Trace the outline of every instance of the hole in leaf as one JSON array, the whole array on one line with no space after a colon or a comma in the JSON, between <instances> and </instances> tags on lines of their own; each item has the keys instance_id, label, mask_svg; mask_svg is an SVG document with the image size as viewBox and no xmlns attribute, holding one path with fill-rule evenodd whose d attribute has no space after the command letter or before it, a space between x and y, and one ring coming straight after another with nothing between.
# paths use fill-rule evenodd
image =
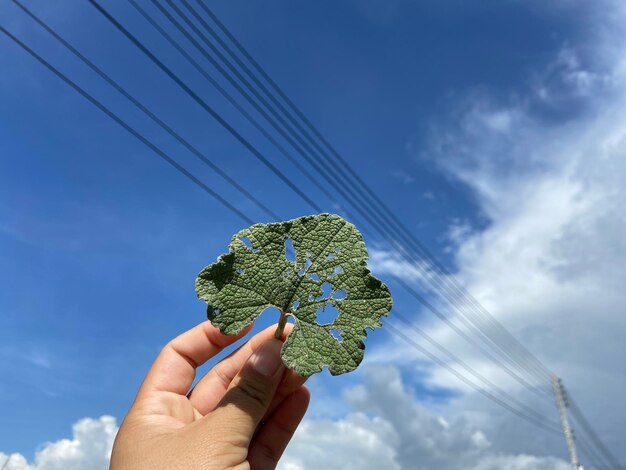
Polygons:
<instances>
[{"instance_id":1,"label":"hole in leaf","mask_svg":"<svg viewBox=\"0 0 626 470\"><path fill-rule=\"evenodd\" d=\"M331 303L327 303L326 305L317 309L316 314L316 322L320 325L327 325L331 324L335 321L339 314L339 312Z\"/></svg>"},{"instance_id":2,"label":"hole in leaf","mask_svg":"<svg viewBox=\"0 0 626 470\"><path fill-rule=\"evenodd\" d=\"M331 278L333 278L337 276L339 274L343 273L343 268L340 266L338 266L333 269L335 270L326 277Z\"/></svg>"},{"instance_id":3,"label":"hole in leaf","mask_svg":"<svg viewBox=\"0 0 626 470\"><path fill-rule=\"evenodd\" d=\"M314 273L307 275L307 278L315 281L318 282L320 281L318 274Z\"/></svg>"},{"instance_id":4,"label":"hole in leaf","mask_svg":"<svg viewBox=\"0 0 626 470\"><path fill-rule=\"evenodd\" d=\"M301 268L298 272L298 276L304 276L305 270Z\"/></svg>"},{"instance_id":5,"label":"hole in leaf","mask_svg":"<svg viewBox=\"0 0 626 470\"><path fill-rule=\"evenodd\" d=\"M342 289L337 291L332 295L332 298L338 300L342 300L346 298L347 294L346 289Z\"/></svg>"},{"instance_id":6,"label":"hole in leaf","mask_svg":"<svg viewBox=\"0 0 626 470\"><path fill-rule=\"evenodd\" d=\"M249 248L252 249L253 247L251 240L247 237L240 237L239 240L243 243Z\"/></svg>"},{"instance_id":7,"label":"hole in leaf","mask_svg":"<svg viewBox=\"0 0 626 470\"><path fill-rule=\"evenodd\" d=\"M296 260L295 250L292 239L286 239L284 242L286 259L289 261L295 262Z\"/></svg>"},{"instance_id":8,"label":"hole in leaf","mask_svg":"<svg viewBox=\"0 0 626 470\"><path fill-rule=\"evenodd\" d=\"M305 269L307 269L307 271L312 264L312 260L311 262L310 258L307 258L305 262Z\"/></svg>"},{"instance_id":9,"label":"hole in leaf","mask_svg":"<svg viewBox=\"0 0 626 470\"><path fill-rule=\"evenodd\" d=\"M325 258L328 260L331 260L336 258L336 255L333 253L328 254Z\"/></svg>"},{"instance_id":10,"label":"hole in leaf","mask_svg":"<svg viewBox=\"0 0 626 470\"><path fill-rule=\"evenodd\" d=\"M216 316L220 314L221 314L221 310L218 308L214 309L213 309L212 313L214 313L212 314Z\"/></svg>"},{"instance_id":11,"label":"hole in leaf","mask_svg":"<svg viewBox=\"0 0 626 470\"><path fill-rule=\"evenodd\" d=\"M341 251L340 247L336 247L335 250L336 253L340 253Z\"/></svg>"},{"instance_id":12,"label":"hole in leaf","mask_svg":"<svg viewBox=\"0 0 626 470\"><path fill-rule=\"evenodd\" d=\"M329 298L333 290L331 285L328 282L324 282L321 287L322 293L322 295L316 299L314 300L318 301Z\"/></svg>"},{"instance_id":13,"label":"hole in leaf","mask_svg":"<svg viewBox=\"0 0 626 470\"><path fill-rule=\"evenodd\" d=\"M341 335L341 331L337 329L334 328L330 330L330 334L338 341L340 342L344 340L343 339Z\"/></svg>"},{"instance_id":14,"label":"hole in leaf","mask_svg":"<svg viewBox=\"0 0 626 470\"><path fill-rule=\"evenodd\" d=\"M245 273L245 269L241 268L237 268L236 271L237 274L241 275Z\"/></svg>"},{"instance_id":15,"label":"hole in leaf","mask_svg":"<svg viewBox=\"0 0 626 470\"><path fill-rule=\"evenodd\" d=\"M292 307L292 310L295 311L298 307L300 303L297 299L294 303L293 301Z\"/></svg>"}]
</instances>

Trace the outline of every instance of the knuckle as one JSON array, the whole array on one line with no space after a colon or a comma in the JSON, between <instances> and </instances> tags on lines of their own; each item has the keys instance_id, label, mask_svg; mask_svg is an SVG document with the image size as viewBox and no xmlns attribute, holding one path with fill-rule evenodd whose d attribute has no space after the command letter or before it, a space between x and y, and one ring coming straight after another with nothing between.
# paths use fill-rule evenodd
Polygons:
<instances>
[{"instance_id":1,"label":"knuckle","mask_svg":"<svg viewBox=\"0 0 626 470\"><path fill-rule=\"evenodd\" d=\"M273 466L270 468L274 468L278 462L280 458L282 453L279 453L277 450L266 444L260 444L256 450L260 453L266 463L266 464L270 464Z\"/></svg>"},{"instance_id":2,"label":"knuckle","mask_svg":"<svg viewBox=\"0 0 626 470\"><path fill-rule=\"evenodd\" d=\"M260 408L264 408L267 406L268 396L268 388L266 384L260 381L249 378L242 378L236 389L241 397L241 399L254 406Z\"/></svg>"}]
</instances>

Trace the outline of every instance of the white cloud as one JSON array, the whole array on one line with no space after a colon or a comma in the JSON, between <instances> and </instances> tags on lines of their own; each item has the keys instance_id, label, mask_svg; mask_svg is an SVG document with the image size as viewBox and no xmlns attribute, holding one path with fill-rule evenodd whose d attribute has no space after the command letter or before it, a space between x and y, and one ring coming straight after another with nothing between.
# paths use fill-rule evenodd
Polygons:
<instances>
[{"instance_id":1,"label":"white cloud","mask_svg":"<svg viewBox=\"0 0 626 470\"><path fill-rule=\"evenodd\" d=\"M286 470L317 469L324 468L330 469L348 467L369 470L387 469L392 470L400 469L397 458L394 442L395 432L388 423L378 418L369 418L361 413L355 413L339 420L306 420L302 423L281 462L279 468Z\"/></svg>"},{"instance_id":2,"label":"white cloud","mask_svg":"<svg viewBox=\"0 0 626 470\"><path fill-rule=\"evenodd\" d=\"M364 384L348 390L345 395L346 401L352 405L354 411L341 420L305 420L288 448L279 468L285 470L361 468L365 469L476 470L506 469L521 470L565 470L569 468L565 462L557 458L495 453L485 435L462 418L449 422L421 406L413 393L403 382L398 369L392 366L365 367L364 374Z\"/></svg>"},{"instance_id":3,"label":"white cloud","mask_svg":"<svg viewBox=\"0 0 626 470\"><path fill-rule=\"evenodd\" d=\"M432 277L431 265L426 262L420 263L417 262L413 263L406 261L397 251L390 251L377 247L373 247L369 252L369 256L368 265L375 274L390 274L402 278L407 278L421 283L426 285L426 281Z\"/></svg>"},{"instance_id":4,"label":"white cloud","mask_svg":"<svg viewBox=\"0 0 626 470\"><path fill-rule=\"evenodd\" d=\"M500 470L504 469L509 470L568 470L572 467L562 460L548 457L541 458L534 456L522 454L515 456L506 456L500 455L487 457L480 461L477 465L473 467L473 470Z\"/></svg>"},{"instance_id":5,"label":"white cloud","mask_svg":"<svg viewBox=\"0 0 626 470\"><path fill-rule=\"evenodd\" d=\"M118 429L115 418L108 416L103 416L98 419L84 418L75 423L72 428L73 434L72 439L62 439L58 441L43 444L36 453L34 462L30 463L23 455L16 453L8 455L0 452L0 464L4 464L6 460L10 459L5 470L108 470L109 459L114 439Z\"/></svg>"},{"instance_id":6,"label":"white cloud","mask_svg":"<svg viewBox=\"0 0 626 470\"><path fill-rule=\"evenodd\" d=\"M484 92L471 96L451 113L452 118L434 130L426 157L440 164L443 170L471 188L489 225L485 229L453 226L451 236L456 246L457 278L499 320L562 377L607 444L626 462L626 456L618 442L625 415L619 404L626 390L626 380L621 359L626 353L624 304L626 300L626 140L626 76L624 46L625 7L605 1L606 13L594 18L594 41L586 44L584 52L567 44L546 71L530 79L526 94L517 89L509 100L497 100ZM429 324L429 333L479 371L515 394L521 387L440 323ZM524 428L513 431L515 417L483 421L485 435L494 437L494 448L508 450L519 448L519 442L531 443L530 450L551 449ZM446 415L481 409L488 415L487 402L468 392L446 409ZM387 272L413 272L411 266L392 254L375 253L375 265ZM428 383L466 392L447 371L433 366ZM529 456L519 456L516 468L543 468ZM479 468L505 468L496 456ZM410 347L399 346L393 357L409 356ZM609 22L609 12L617 16L618 6L620 23ZM554 454L565 449L552 447ZM419 270L411 275L419 280Z\"/></svg>"}]
</instances>

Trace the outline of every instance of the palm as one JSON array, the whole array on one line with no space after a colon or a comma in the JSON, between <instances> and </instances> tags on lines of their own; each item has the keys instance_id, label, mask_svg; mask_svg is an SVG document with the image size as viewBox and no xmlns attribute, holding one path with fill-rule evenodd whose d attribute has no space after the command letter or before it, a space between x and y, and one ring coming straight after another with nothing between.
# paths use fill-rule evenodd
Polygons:
<instances>
[{"instance_id":1,"label":"palm","mask_svg":"<svg viewBox=\"0 0 626 470\"><path fill-rule=\"evenodd\" d=\"M195 369L237 338L224 336L207 322L168 343L155 362L141 387L136 400L120 430L120 435L136 433L147 448L142 449L134 442L132 452L147 453L151 455L179 453L186 448L189 455L206 444L195 443L206 428L206 422L221 413L225 413L223 401L236 377L253 352L272 335L273 329L269 329L255 336L232 354L215 366L189 391L195 377ZM220 445L228 447L222 450L222 454L227 456L228 461L220 460L221 465L234 466L248 462L251 468L272 468L280 455L284 446L272 457L272 449L284 439L284 429L295 429L308 403L308 392L301 387L305 379L286 369L261 422L263 427L243 446L240 437L231 441L220 437ZM160 462L154 461L149 465L157 469ZM111 468L115 468L113 458ZM137 439L128 437L129 441Z\"/></svg>"}]
</instances>

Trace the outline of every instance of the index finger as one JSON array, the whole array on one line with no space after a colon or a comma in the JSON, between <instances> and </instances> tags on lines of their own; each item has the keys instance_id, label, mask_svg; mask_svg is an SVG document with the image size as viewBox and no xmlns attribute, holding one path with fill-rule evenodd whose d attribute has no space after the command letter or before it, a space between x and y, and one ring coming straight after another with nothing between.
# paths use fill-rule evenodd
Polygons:
<instances>
[{"instance_id":1,"label":"index finger","mask_svg":"<svg viewBox=\"0 0 626 470\"><path fill-rule=\"evenodd\" d=\"M153 392L171 392L185 396L193 383L196 368L217 354L223 349L245 335L250 329L251 325L238 334L229 336L223 334L207 320L170 341L161 351L147 374L137 395L140 398Z\"/></svg>"}]
</instances>

